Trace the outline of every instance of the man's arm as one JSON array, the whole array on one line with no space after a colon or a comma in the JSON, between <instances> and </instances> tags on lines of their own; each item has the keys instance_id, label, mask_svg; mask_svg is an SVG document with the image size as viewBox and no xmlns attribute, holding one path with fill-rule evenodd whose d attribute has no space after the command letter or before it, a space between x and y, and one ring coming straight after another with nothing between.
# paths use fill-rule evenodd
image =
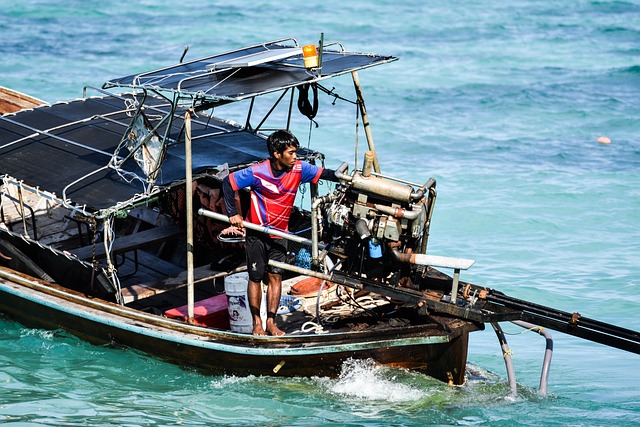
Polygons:
<instances>
[{"instance_id":1,"label":"man's arm","mask_svg":"<svg viewBox=\"0 0 640 427\"><path fill-rule=\"evenodd\" d=\"M231 224L239 228L243 228L242 221L243 221L242 217L238 212L236 206L235 196L235 192L232 186L228 175L223 180L223 192L225 205L227 212L228 217Z\"/></svg>"},{"instance_id":2,"label":"man's arm","mask_svg":"<svg viewBox=\"0 0 640 427\"><path fill-rule=\"evenodd\" d=\"M336 171L332 169L329 169L325 168L321 173L319 180L325 180L333 182L338 182L340 181L336 175L335 173Z\"/></svg>"}]
</instances>

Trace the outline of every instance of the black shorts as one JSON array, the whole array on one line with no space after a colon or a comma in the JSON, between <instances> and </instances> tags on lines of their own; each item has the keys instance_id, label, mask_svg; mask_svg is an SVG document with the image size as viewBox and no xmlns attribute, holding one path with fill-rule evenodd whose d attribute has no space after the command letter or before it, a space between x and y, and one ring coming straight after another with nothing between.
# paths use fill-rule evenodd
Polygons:
<instances>
[{"instance_id":1,"label":"black shorts","mask_svg":"<svg viewBox=\"0 0 640 427\"><path fill-rule=\"evenodd\" d=\"M275 267L269 266L268 261L269 259L281 262L286 262L287 246L288 241L285 239L274 239L265 235L255 235L248 232L245 239L245 247L247 263L247 267L249 274L249 280L260 283L265 275L265 271L274 274L282 274L283 270Z\"/></svg>"}]
</instances>

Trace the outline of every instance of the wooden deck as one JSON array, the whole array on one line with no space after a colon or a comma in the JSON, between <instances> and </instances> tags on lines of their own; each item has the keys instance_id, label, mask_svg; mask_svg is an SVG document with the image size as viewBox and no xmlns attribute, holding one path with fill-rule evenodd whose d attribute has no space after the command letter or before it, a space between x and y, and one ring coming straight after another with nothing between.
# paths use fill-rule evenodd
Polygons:
<instances>
[{"instance_id":1,"label":"wooden deck","mask_svg":"<svg viewBox=\"0 0 640 427\"><path fill-rule=\"evenodd\" d=\"M123 284L122 294L125 304L147 298L170 291L186 287L187 285L187 270L182 270L175 276L163 277L159 275L144 282L132 283L127 283ZM194 283L210 282L211 286L215 286L216 279L222 279L230 274L245 270L244 266L231 272L224 272L212 270L209 265L194 268Z\"/></svg>"},{"instance_id":2,"label":"wooden deck","mask_svg":"<svg viewBox=\"0 0 640 427\"><path fill-rule=\"evenodd\" d=\"M175 225L167 225L140 232L125 236L118 237L113 241L112 252L115 255L146 248L178 237L185 232L179 227ZM85 246L71 251L79 258L84 260L88 260L93 258L100 259L105 257L105 248L103 244L99 243L98 244Z\"/></svg>"}]
</instances>

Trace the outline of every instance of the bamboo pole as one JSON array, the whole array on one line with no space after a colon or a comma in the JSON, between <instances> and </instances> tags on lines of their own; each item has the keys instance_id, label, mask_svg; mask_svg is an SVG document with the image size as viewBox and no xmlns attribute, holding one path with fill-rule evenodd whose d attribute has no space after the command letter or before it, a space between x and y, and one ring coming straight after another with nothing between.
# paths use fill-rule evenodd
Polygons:
<instances>
[{"instance_id":1,"label":"bamboo pole","mask_svg":"<svg viewBox=\"0 0 640 427\"><path fill-rule=\"evenodd\" d=\"M372 135L368 116L362 93L362 90L357 72L353 70L352 75L357 98L357 102L359 106L363 122L364 129L368 144L369 151L374 153L373 163L374 171L377 173L381 173L375 148L374 143L373 135Z\"/></svg>"},{"instance_id":2,"label":"bamboo pole","mask_svg":"<svg viewBox=\"0 0 640 427\"><path fill-rule=\"evenodd\" d=\"M186 216L187 224L186 228L187 242L187 289L188 323L192 324L194 321L194 267L193 244L193 197L192 174L192 157L191 134L191 117L192 111L190 108L185 114L184 120L185 126L185 158L186 166L185 170L186 202Z\"/></svg>"}]
</instances>

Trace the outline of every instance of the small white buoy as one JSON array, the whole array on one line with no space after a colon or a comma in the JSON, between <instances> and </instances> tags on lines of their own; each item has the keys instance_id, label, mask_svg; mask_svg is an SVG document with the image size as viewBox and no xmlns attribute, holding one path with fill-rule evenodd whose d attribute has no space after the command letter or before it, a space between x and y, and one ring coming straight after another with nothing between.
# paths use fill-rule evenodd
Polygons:
<instances>
[{"instance_id":1,"label":"small white buoy","mask_svg":"<svg viewBox=\"0 0 640 427\"><path fill-rule=\"evenodd\" d=\"M602 136L598 138L597 141L598 142L602 144L610 144L611 142L610 138L609 138L606 136Z\"/></svg>"}]
</instances>

